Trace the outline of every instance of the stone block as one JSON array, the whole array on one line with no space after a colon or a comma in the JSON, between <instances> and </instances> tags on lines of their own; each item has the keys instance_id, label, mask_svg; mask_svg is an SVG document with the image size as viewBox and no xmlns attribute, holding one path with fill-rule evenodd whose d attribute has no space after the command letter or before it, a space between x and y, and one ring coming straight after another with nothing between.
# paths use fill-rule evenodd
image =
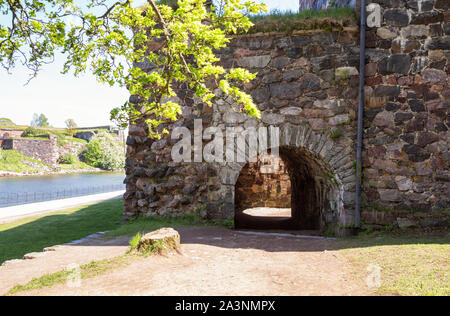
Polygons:
<instances>
[{"instance_id":1,"label":"stone block","mask_svg":"<svg viewBox=\"0 0 450 316\"><path fill-rule=\"evenodd\" d=\"M299 83L293 82L289 83L279 83L270 85L270 92L272 96L281 100L285 100L294 99L301 95L302 91Z\"/></svg>"},{"instance_id":2,"label":"stone block","mask_svg":"<svg viewBox=\"0 0 450 316\"><path fill-rule=\"evenodd\" d=\"M418 224L415 220L407 218L399 218L401 217L397 218L397 223L400 229L405 229L415 227L419 226L418 225Z\"/></svg>"},{"instance_id":3,"label":"stone block","mask_svg":"<svg viewBox=\"0 0 450 316\"><path fill-rule=\"evenodd\" d=\"M284 115L279 114L275 113L263 113L262 116L262 121L267 124L270 125L278 125L282 123L285 119Z\"/></svg>"},{"instance_id":4,"label":"stone block","mask_svg":"<svg viewBox=\"0 0 450 316\"><path fill-rule=\"evenodd\" d=\"M413 183L411 179L407 177L403 176L396 176L395 179L395 181L400 191L408 191L412 189L412 185Z\"/></svg>"},{"instance_id":5,"label":"stone block","mask_svg":"<svg viewBox=\"0 0 450 316\"><path fill-rule=\"evenodd\" d=\"M441 82L443 83L447 80L447 75L444 71L436 69L425 69L422 73L422 82L427 83L432 83L432 84Z\"/></svg>"},{"instance_id":6,"label":"stone block","mask_svg":"<svg viewBox=\"0 0 450 316\"><path fill-rule=\"evenodd\" d=\"M417 14L412 15L412 17L410 23L413 24L423 24L427 25L444 21L444 15L440 12L434 11L430 11L432 12L424 12Z\"/></svg>"},{"instance_id":7,"label":"stone block","mask_svg":"<svg viewBox=\"0 0 450 316\"><path fill-rule=\"evenodd\" d=\"M406 10L398 9L389 9L385 11L383 18L384 18L384 22L388 25L395 26L406 26L408 25L410 20L408 14Z\"/></svg>"},{"instance_id":8,"label":"stone block","mask_svg":"<svg viewBox=\"0 0 450 316\"><path fill-rule=\"evenodd\" d=\"M400 202L402 199L402 194L398 191L400 190L392 189L378 189L378 192L382 201L389 202Z\"/></svg>"},{"instance_id":9,"label":"stone block","mask_svg":"<svg viewBox=\"0 0 450 316\"><path fill-rule=\"evenodd\" d=\"M300 89L303 91L316 91L320 89L321 88L320 83L320 78L317 76L313 74L306 74L300 78Z\"/></svg>"},{"instance_id":10,"label":"stone block","mask_svg":"<svg viewBox=\"0 0 450 316\"><path fill-rule=\"evenodd\" d=\"M391 112L385 111L381 111L383 112L379 112L375 117L373 121L373 123L375 126L384 127L394 127L394 114Z\"/></svg>"},{"instance_id":11,"label":"stone block","mask_svg":"<svg viewBox=\"0 0 450 316\"><path fill-rule=\"evenodd\" d=\"M410 69L411 63L411 56L404 54L394 54L389 57L384 59L379 62L378 67L378 71L382 74L386 75L387 74L392 74L396 73L401 74L408 74Z\"/></svg>"},{"instance_id":12,"label":"stone block","mask_svg":"<svg viewBox=\"0 0 450 316\"><path fill-rule=\"evenodd\" d=\"M394 28L380 27L381 28L377 28L377 36L383 39L392 39L398 36L398 34L396 30Z\"/></svg>"},{"instance_id":13,"label":"stone block","mask_svg":"<svg viewBox=\"0 0 450 316\"><path fill-rule=\"evenodd\" d=\"M416 37L425 38L428 36L429 30L429 26L425 25L410 25L401 29L401 34L403 38L407 38Z\"/></svg>"},{"instance_id":14,"label":"stone block","mask_svg":"<svg viewBox=\"0 0 450 316\"><path fill-rule=\"evenodd\" d=\"M248 115L246 114L230 112L228 112L223 115L223 121L228 124L236 124L243 123L248 117Z\"/></svg>"},{"instance_id":15,"label":"stone block","mask_svg":"<svg viewBox=\"0 0 450 316\"><path fill-rule=\"evenodd\" d=\"M349 122L349 115L347 114L340 114L342 115L337 115L329 119L329 124L333 126L344 124Z\"/></svg>"},{"instance_id":16,"label":"stone block","mask_svg":"<svg viewBox=\"0 0 450 316\"><path fill-rule=\"evenodd\" d=\"M303 109L298 107L288 107L286 108L282 108L280 111L281 114L284 115L291 115L295 116L300 115L303 111Z\"/></svg>"},{"instance_id":17,"label":"stone block","mask_svg":"<svg viewBox=\"0 0 450 316\"><path fill-rule=\"evenodd\" d=\"M450 50L450 36L441 36L443 37L438 37L427 39L424 46L425 50Z\"/></svg>"},{"instance_id":18,"label":"stone block","mask_svg":"<svg viewBox=\"0 0 450 316\"><path fill-rule=\"evenodd\" d=\"M251 56L243 57L237 60L237 62L240 67L249 68L263 68L267 66L271 60L271 59L270 55L265 55L261 56Z\"/></svg>"}]
</instances>

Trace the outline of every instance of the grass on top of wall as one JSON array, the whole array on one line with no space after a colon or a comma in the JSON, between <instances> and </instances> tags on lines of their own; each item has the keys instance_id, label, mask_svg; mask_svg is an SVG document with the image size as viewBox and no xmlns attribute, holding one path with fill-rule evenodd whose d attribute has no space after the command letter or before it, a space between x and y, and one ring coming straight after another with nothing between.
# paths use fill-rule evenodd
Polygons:
<instances>
[{"instance_id":1,"label":"grass on top of wall","mask_svg":"<svg viewBox=\"0 0 450 316\"><path fill-rule=\"evenodd\" d=\"M0 124L0 128L5 129L20 130L24 130L29 126L21 125L14 125L4 124Z\"/></svg>"},{"instance_id":2,"label":"grass on top of wall","mask_svg":"<svg viewBox=\"0 0 450 316\"><path fill-rule=\"evenodd\" d=\"M347 26L353 26L357 25L355 12L353 8L329 8L331 9L317 10L304 10L297 13L291 12L286 12L272 11L271 13L252 16L251 21L255 24L247 33L272 32L282 32L291 33L298 30L311 30L320 29L324 30L341 29Z\"/></svg>"},{"instance_id":3,"label":"grass on top of wall","mask_svg":"<svg viewBox=\"0 0 450 316\"><path fill-rule=\"evenodd\" d=\"M88 142L87 140L73 137L74 136L66 136L65 139L66 142L76 143L87 144Z\"/></svg>"},{"instance_id":4,"label":"grass on top of wall","mask_svg":"<svg viewBox=\"0 0 450 316\"><path fill-rule=\"evenodd\" d=\"M251 16L250 18L254 25L247 33L252 34L262 32L282 32L291 33L298 30L324 30L341 29L347 26L357 26L357 20L354 8L346 7L342 8L331 8L319 10L303 10L299 12L282 12L277 10L273 10L269 13L260 14ZM176 8L177 6L177 0L159 0L156 4L164 4ZM143 10L147 5L142 6Z\"/></svg>"}]
</instances>

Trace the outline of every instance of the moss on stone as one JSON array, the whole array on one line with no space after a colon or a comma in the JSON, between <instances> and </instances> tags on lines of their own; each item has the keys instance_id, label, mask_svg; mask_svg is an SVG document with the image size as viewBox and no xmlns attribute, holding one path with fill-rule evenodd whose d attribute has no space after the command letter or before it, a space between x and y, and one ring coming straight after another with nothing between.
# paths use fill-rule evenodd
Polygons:
<instances>
[{"instance_id":1,"label":"moss on stone","mask_svg":"<svg viewBox=\"0 0 450 316\"><path fill-rule=\"evenodd\" d=\"M332 139L336 139L342 136L343 134L342 130L338 129L336 129L332 131L330 135L331 140Z\"/></svg>"}]
</instances>

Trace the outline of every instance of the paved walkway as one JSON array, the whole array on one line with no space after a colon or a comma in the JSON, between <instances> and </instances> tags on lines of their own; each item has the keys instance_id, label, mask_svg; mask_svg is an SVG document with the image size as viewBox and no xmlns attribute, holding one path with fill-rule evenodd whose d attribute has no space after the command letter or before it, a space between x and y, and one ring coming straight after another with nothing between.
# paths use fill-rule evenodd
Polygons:
<instances>
[{"instance_id":1,"label":"paved walkway","mask_svg":"<svg viewBox=\"0 0 450 316\"><path fill-rule=\"evenodd\" d=\"M26 204L15 206L0 208L0 224L16 220L21 218L44 214L88 204L101 202L112 199L119 198L123 195L124 190L85 196L63 199L55 200L43 202Z\"/></svg>"}]
</instances>

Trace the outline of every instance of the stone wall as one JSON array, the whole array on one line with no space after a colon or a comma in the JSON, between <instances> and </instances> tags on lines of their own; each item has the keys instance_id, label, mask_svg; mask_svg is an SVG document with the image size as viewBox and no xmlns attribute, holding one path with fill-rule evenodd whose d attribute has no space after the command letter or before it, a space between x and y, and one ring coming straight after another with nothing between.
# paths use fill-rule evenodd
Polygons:
<instances>
[{"instance_id":1,"label":"stone wall","mask_svg":"<svg viewBox=\"0 0 450 316\"><path fill-rule=\"evenodd\" d=\"M34 159L39 160L51 167L54 168L57 166L57 161L59 156L57 146L57 138L54 136L50 136L50 139L29 139L25 138L11 139L5 139L2 144L2 148L8 150L15 150L25 155Z\"/></svg>"},{"instance_id":2,"label":"stone wall","mask_svg":"<svg viewBox=\"0 0 450 316\"><path fill-rule=\"evenodd\" d=\"M325 229L330 224L352 225L354 217L355 173L354 167L355 113L357 104L358 82L358 28L350 28L339 31L304 31L291 34L258 34L234 38L229 47L220 52L224 67L241 66L258 73L257 78L243 88L253 96L262 113L262 119L258 120L236 110L226 97L217 90L213 106L209 107L199 101L186 89L178 89L178 100L182 105L183 114L175 124L165 126L171 131L175 127L186 127L192 131L197 119L201 119L203 130L212 126L220 128L225 136L227 128L234 128L239 135L248 129L273 126L280 129L280 154L286 158L293 185L292 193L293 215L297 224ZM144 123L130 126L127 143L125 211L125 216L146 215L159 215L200 210L202 215L212 218L226 218L235 215L235 184L246 163L229 162L219 163L175 163L171 157L172 147L179 139L170 140L170 134L159 140L148 139ZM143 63L139 66L146 71L153 70L150 64ZM138 101L133 95L129 100L138 107ZM204 138L203 146L210 141Z\"/></svg>"},{"instance_id":3,"label":"stone wall","mask_svg":"<svg viewBox=\"0 0 450 316\"><path fill-rule=\"evenodd\" d=\"M80 157L80 156L87 148L86 144L84 143L73 142L69 142L57 147L59 157L62 157L68 154L70 154L76 157Z\"/></svg>"},{"instance_id":4,"label":"stone wall","mask_svg":"<svg viewBox=\"0 0 450 316\"><path fill-rule=\"evenodd\" d=\"M367 36L366 94L364 160L364 186L365 196L369 205L400 209L417 209L425 211L448 209L450 201L449 141L450 143L449 125L450 85L450 2L446 0L405 1L400 0L377 0L369 2L381 4L382 24L379 28L368 29Z\"/></svg>"},{"instance_id":5,"label":"stone wall","mask_svg":"<svg viewBox=\"0 0 450 316\"><path fill-rule=\"evenodd\" d=\"M9 129L0 129L0 139L5 139L10 137L14 138L21 137L24 131L23 130Z\"/></svg>"},{"instance_id":6,"label":"stone wall","mask_svg":"<svg viewBox=\"0 0 450 316\"><path fill-rule=\"evenodd\" d=\"M262 112L262 119L258 120L238 112L218 90L211 108L197 100L188 89L179 88L177 100L182 104L183 113L178 122L166 126L170 132L176 127L187 127L190 131L197 123L205 129L212 126L220 128L225 136L227 128L234 127L237 134L244 134L249 128L280 127L281 137L278 149L289 173L292 213L297 228L322 228L350 226L354 223L356 114L358 97L359 55L359 28L345 28L339 31L300 31L292 34L270 33L235 37L229 47L219 53L224 67L241 66L258 73L257 78L243 87L251 94ZM450 13L448 0L405 1L401 0L375 0L381 7L381 27L367 28L366 45L366 73L363 166L363 199L362 220L374 225L405 225L414 221L421 224L443 222L428 214L433 210L448 210L450 191L448 112L449 102ZM176 214L199 209L204 217L223 218L235 215L243 194L252 193L241 188L250 186L250 182L262 178L247 162L205 163L175 163L171 157L172 147L179 141L167 135L161 140L149 139L143 122L130 127L127 142L125 216ZM143 62L139 66L146 71L152 71L152 65ZM380 209L397 210L389 215L378 213ZM207 144L211 139L200 137L201 146ZM130 101L139 107L137 98L131 96ZM269 204L269 193L263 200ZM247 179L244 186L239 177ZM194 146L196 136L191 135Z\"/></svg>"},{"instance_id":7,"label":"stone wall","mask_svg":"<svg viewBox=\"0 0 450 316\"><path fill-rule=\"evenodd\" d=\"M89 142L97 133L98 132L90 131L79 131L73 136L76 138L82 139L87 141Z\"/></svg>"},{"instance_id":8,"label":"stone wall","mask_svg":"<svg viewBox=\"0 0 450 316\"><path fill-rule=\"evenodd\" d=\"M102 130L97 130L87 131L79 130L75 133L74 137L77 138L85 140L89 142L90 142L93 137L101 131ZM107 131L105 130L115 141L120 143L124 143L125 141L124 131L120 130Z\"/></svg>"}]
</instances>

